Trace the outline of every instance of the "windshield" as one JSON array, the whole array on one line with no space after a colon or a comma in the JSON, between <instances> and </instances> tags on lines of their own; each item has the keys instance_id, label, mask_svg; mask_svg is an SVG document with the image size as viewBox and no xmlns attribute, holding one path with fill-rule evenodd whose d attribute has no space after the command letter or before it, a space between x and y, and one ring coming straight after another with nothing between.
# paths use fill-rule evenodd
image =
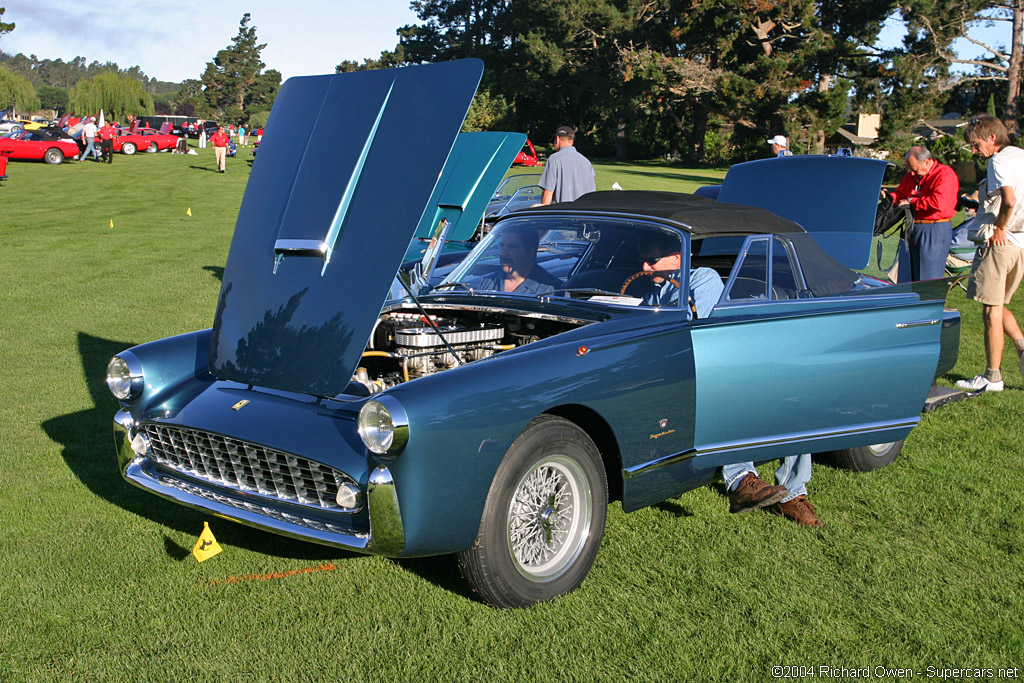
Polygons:
<instances>
[{"instance_id":1,"label":"windshield","mask_svg":"<svg viewBox=\"0 0 1024 683\"><path fill-rule=\"evenodd\" d=\"M535 217L529 216L502 221L434 291L461 289L475 292L493 292L534 297L541 296L580 298L620 305L679 306L679 290L687 285L680 278L685 244L689 243L682 233L650 223L606 218Z\"/></svg>"},{"instance_id":2,"label":"windshield","mask_svg":"<svg viewBox=\"0 0 1024 683\"><path fill-rule=\"evenodd\" d=\"M535 185L539 182L540 174L515 174L504 179L495 192L493 199L501 199L508 200L518 189L528 186Z\"/></svg>"}]
</instances>

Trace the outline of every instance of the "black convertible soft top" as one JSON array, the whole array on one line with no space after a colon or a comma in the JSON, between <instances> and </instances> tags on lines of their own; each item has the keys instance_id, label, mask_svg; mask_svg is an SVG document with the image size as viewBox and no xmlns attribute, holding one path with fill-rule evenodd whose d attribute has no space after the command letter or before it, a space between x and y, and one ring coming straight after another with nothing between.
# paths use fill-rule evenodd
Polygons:
<instances>
[{"instance_id":1,"label":"black convertible soft top","mask_svg":"<svg viewBox=\"0 0 1024 683\"><path fill-rule=\"evenodd\" d=\"M736 234L804 233L804 229L799 225L760 208L720 202L703 197L680 193L653 191L599 191L584 195L575 201L525 209L518 213L539 212L598 212L646 216L670 221L687 227L695 237Z\"/></svg>"},{"instance_id":2,"label":"black convertible soft top","mask_svg":"<svg viewBox=\"0 0 1024 683\"><path fill-rule=\"evenodd\" d=\"M654 218L671 221L681 226L687 226L694 239L722 236L760 234L787 234L797 251L808 289L816 296L835 296L851 291L858 277L857 273L835 259L824 249L798 224L760 208L721 202L707 198L688 194L652 191L601 191L587 194L572 202L566 202L516 211L518 215L535 212L554 213L592 212Z\"/></svg>"}]
</instances>

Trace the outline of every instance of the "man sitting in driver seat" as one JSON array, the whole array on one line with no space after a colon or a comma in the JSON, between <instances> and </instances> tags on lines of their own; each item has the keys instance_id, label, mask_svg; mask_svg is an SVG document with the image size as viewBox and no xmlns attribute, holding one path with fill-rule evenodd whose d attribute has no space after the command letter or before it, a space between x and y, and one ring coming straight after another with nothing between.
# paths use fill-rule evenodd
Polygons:
<instances>
[{"instance_id":1,"label":"man sitting in driver seat","mask_svg":"<svg viewBox=\"0 0 1024 683\"><path fill-rule=\"evenodd\" d=\"M681 242L670 234L652 232L641 237L638 244L638 251L643 263L643 271L657 273L651 277L656 286L643 297L642 305L653 306L679 306L679 288L671 280L679 281L681 266ZM701 267L690 270L690 296L691 310L695 312L697 318L706 318L718 302L725 286L717 272L710 268Z\"/></svg>"},{"instance_id":2,"label":"man sitting in driver seat","mask_svg":"<svg viewBox=\"0 0 1024 683\"><path fill-rule=\"evenodd\" d=\"M550 293L557 287L561 286L561 282L536 263L539 235L536 229L507 229L502 233L498 256L500 265L497 269L483 278L476 288L482 290L491 290L536 295Z\"/></svg>"}]
</instances>

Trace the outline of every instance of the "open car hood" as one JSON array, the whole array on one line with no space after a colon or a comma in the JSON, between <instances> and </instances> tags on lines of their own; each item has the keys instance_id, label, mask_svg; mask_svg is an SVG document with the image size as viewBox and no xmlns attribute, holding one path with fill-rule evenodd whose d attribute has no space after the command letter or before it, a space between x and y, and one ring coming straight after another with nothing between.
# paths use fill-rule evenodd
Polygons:
<instances>
[{"instance_id":1,"label":"open car hood","mask_svg":"<svg viewBox=\"0 0 1024 683\"><path fill-rule=\"evenodd\" d=\"M210 370L216 377L273 388L323 396L339 395L347 388L391 284L438 180L481 77L483 64L477 59L395 69L288 79L277 97L242 202L224 274L211 343Z\"/></svg>"},{"instance_id":2,"label":"open car hood","mask_svg":"<svg viewBox=\"0 0 1024 683\"><path fill-rule=\"evenodd\" d=\"M888 162L875 159L840 156L794 155L740 163L730 168L717 195L718 201L761 207L799 224L810 233L831 256L850 268L863 269L870 260L875 215L883 178Z\"/></svg>"},{"instance_id":3,"label":"open car hood","mask_svg":"<svg viewBox=\"0 0 1024 683\"><path fill-rule=\"evenodd\" d=\"M502 132L465 132L459 134L457 139L415 233L406 255L406 260L414 260L422 257L440 222L447 219L450 223L446 237L448 241L465 242L471 239L497 187L508 171L526 139L526 134Z\"/></svg>"}]
</instances>

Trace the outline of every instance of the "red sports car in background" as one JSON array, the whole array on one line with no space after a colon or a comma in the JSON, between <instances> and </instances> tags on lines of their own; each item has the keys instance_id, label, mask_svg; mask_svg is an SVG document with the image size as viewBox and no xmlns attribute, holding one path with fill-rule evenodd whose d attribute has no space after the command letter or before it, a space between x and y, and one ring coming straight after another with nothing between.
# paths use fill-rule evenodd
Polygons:
<instances>
[{"instance_id":1,"label":"red sports car in background","mask_svg":"<svg viewBox=\"0 0 1024 683\"><path fill-rule=\"evenodd\" d=\"M527 166L534 167L542 164L532 142L528 138L522 149L513 161L513 166Z\"/></svg>"},{"instance_id":2,"label":"red sports car in background","mask_svg":"<svg viewBox=\"0 0 1024 683\"><path fill-rule=\"evenodd\" d=\"M73 158L79 154L79 147L76 141L61 131L53 129L40 129L38 130L18 130L0 137L0 153L10 159L42 160L50 164L60 164L68 157Z\"/></svg>"},{"instance_id":3,"label":"red sports car in background","mask_svg":"<svg viewBox=\"0 0 1024 683\"><path fill-rule=\"evenodd\" d=\"M138 151L155 152L174 148L177 144L179 137L169 134L161 134L156 129L148 128L141 128L132 133L125 129L119 130L118 135L113 141L113 148L115 152L121 152L127 155L133 155Z\"/></svg>"},{"instance_id":4,"label":"red sports car in background","mask_svg":"<svg viewBox=\"0 0 1024 683\"><path fill-rule=\"evenodd\" d=\"M142 136L151 142L156 142L158 146L158 151L173 149L177 146L180 137L169 133L162 133L158 130L153 128L140 128L136 130L136 134Z\"/></svg>"}]
</instances>

